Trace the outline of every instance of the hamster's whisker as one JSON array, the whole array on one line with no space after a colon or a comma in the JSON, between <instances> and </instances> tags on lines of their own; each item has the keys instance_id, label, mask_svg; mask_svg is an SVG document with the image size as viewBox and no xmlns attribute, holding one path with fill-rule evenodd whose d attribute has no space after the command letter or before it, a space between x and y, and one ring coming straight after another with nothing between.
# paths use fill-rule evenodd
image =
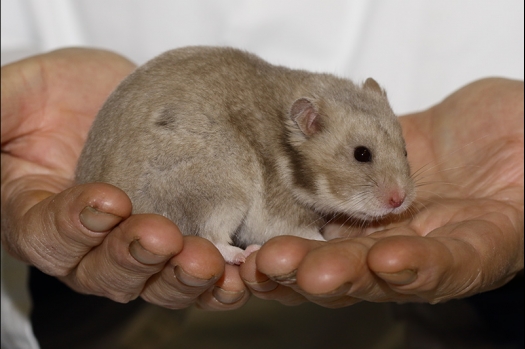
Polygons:
<instances>
[{"instance_id":1,"label":"hamster's whisker","mask_svg":"<svg viewBox=\"0 0 525 349\"><path fill-rule=\"evenodd\" d=\"M373 177L368 174L366 174L366 177L377 187L379 186L377 182ZM369 186L372 187L372 185Z\"/></svg>"},{"instance_id":2,"label":"hamster's whisker","mask_svg":"<svg viewBox=\"0 0 525 349\"><path fill-rule=\"evenodd\" d=\"M325 220L323 224L320 228L321 231L324 228L333 221L337 219L340 215L343 215L339 213L338 214L329 218ZM316 222L318 221L317 219ZM322 219L321 217L320 219Z\"/></svg>"},{"instance_id":3,"label":"hamster's whisker","mask_svg":"<svg viewBox=\"0 0 525 349\"><path fill-rule=\"evenodd\" d=\"M438 200L426 200L431 204L433 204L442 206L444 208L449 209L449 207L443 203Z\"/></svg>"},{"instance_id":4,"label":"hamster's whisker","mask_svg":"<svg viewBox=\"0 0 525 349\"><path fill-rule=\"evenodd\" d=\"M413 204L407 209L407 213L411 216L411 220L414 220L416 216L421 210L420 208L415 205L417 205L420 203L415 201L417 200L414 200ZM421 204L424 208L426 207L422 202Z\"/></svg>"},{"instance_id":5,"label":"hamster's whisker","mask_svg":"<svg viewBox=\"0 0 525 349\"><path fill-rule=\"evenodd\" d=\"M420 193L428 193L438 197L441 199L444 199L444 197L440 194L434 191L424 190L419 190Z\"/></svg>"},{"instance_id":6,"label":"hamster's whisker","mask_svg":"<svg viewBox=\"0 0 525 349\"><path fill-rule=\"evenodd\" d=\"M448 159L444 159L445 157L449 157L461 151L465 148L468 147L486 137L488 135L484 135L462 146L447 154L442 155L442 156L437 158L435 161L431 161L421 166L421 167L412 173L411 177L414 178L418 175L419 171L420 172L424 173L433 169L436 167L441 165L449 161ZM435 164L429 168L424 168L430 165L435 162Z\"/></svg>"},{"instance_id":7,"label":"hamster's whisker","mask_svg":"<svg viewBox=\"0 0 525 349\"><path fill-rule=\"evenodd\" d=\"M321 215L320 217L311 222L307 225L308 228L312 226L317 225L317 222L321 221L325 221L325 220ZM324 225L323 223L322 227L327 226L325 225L329 222L324 222Z\"/></svg>"},{"instance_id":8,"label":"hamster's whisker","mask_svg":"<svg viewBox=\"0 0 525 349\"><path fill-rule=\"evenodd\" d=\"M434 173L429 174L424 176L425 172L418 173L417 175L411 175L411 178L415 181L419 181L423 179L435 176L435 175L451 171L459 170L460 169L471 168L476 169L481 167L477 165L462 165L464 166L459 166L442 169Z\"/></svg>"},{"instance_id":9,"label":"hamster's whisker","mask_svg":"<svg viewBox=\"0 0 525 349\"><path fill-rule=\"evenodd\" d=\"M440 184L444 185L455 186L460 188L464 188L466 186L458 183L447 182L443 181L428 181L426 182L416 182L415 185L416 188L420 188L426 186L436 184Z\"/></svg>"}]
</instances>

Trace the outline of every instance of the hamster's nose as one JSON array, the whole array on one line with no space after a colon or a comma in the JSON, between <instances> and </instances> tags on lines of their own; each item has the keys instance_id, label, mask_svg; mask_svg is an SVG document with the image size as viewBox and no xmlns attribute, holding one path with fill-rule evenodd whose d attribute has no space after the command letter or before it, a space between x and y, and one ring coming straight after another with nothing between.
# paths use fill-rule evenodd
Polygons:
<instances>
[{"instance_id":1,"label":"hamster's nose","mask_svg":"<svg viewBox=\"0 0 525 349\"><path fill-rule=\"evenodd\" d=\"M400 207L403 203L404 201L406 196L405 193L402 193L398 191L394 191L390 196L389 198L388 205L393 209Z\"/></svg>"}]
</instances>

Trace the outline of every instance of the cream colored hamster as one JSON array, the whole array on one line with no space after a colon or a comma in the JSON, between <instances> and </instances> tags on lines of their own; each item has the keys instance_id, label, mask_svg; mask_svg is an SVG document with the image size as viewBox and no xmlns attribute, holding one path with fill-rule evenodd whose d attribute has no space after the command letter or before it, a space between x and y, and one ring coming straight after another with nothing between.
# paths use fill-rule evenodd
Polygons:
<instances>
[{"instance_id":1,"label":"cream colored hamster","mask_svg":"<svg viewBox=\"0 0 525 349\"><path fill-rule=\"evenodd\" d=\"M360 86L342 78L272 65L253 55L233 48L215 47L187 47L168 51L141 66L121 83L107 100L94 122L78 164L76 176L77 183L106 182L123 189L132 200L134 213L155 213L164 215L176 223L184 235L199 235L212 241L229 263L241 264L247 255L269 239L278 235L293 235L322 241L321 229L326 222L324 216L341 213L361 220L371 220L405 211L415 196L401 128L383 91L372 78Z\"/></svg>"}]
</instances>

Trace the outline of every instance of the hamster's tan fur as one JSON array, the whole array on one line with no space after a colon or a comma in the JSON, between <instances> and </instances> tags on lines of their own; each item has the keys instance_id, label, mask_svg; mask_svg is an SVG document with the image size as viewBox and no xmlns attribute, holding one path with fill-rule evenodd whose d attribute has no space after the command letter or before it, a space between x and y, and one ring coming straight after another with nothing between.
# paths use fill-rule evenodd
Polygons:
<instances>
[{"instance_id":1,"label":"hamster's tan fur","mask_svg":"<svg viewBox=\"0 0 525 349\"><path fill-rule=\"evenodd\" d=\"M173 220L184 234L198 235L212 240L229 263L241 263L245 256L242 249L251 244L260 245L276 235L295 235L313 239L323 239L319 230L324 223L323 214L341 213L361 219L373 219L406 210L415 195L400 126L383 91L372 78L361 86L329 74L319 74L272 65L251 54L231 48L211 47L187 47L166 52L137 69L120 84L101 109L91 129L77 168L76 182L108 182L124 190L132 200L134 213L159 213ZM371 153L371 161L358 162L354 154L356 147L366 147Z\"/></svg>"}]
</instances>

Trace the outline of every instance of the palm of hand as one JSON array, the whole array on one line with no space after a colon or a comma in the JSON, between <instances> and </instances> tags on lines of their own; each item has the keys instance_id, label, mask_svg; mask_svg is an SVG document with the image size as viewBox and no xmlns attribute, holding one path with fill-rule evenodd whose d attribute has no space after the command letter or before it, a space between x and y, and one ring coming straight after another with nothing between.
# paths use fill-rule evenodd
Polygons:
<instances>
[{"instance_id":1,"label":"palm of hand","mask_svg":"<svg viewBox=\"0 0 525 349\"><path fill-rule=\"evenodd\" d=\"M71 185L75 166L90 126L98 110L116 84L134 68L133 64L121 58L102 51L93 51L80 49L74 50L69 49L31 58L23 71L19 70L17 66L7 66L2 84L2 113L2 160L5 176L2 180L3 197L11 196L10 187L15 182L19 182L15 187L23 186L26 190L37 189L55 193L65 189ZM15 84L14 80L22 81ZM32 207L33 202L26 207Z\"/></svg>"},{"instance_id":2,"label":"palm of hand","mask_svg":"<svg viewBox=\"0 0 525 349\"><path fill-rule=\"evenodd\" d=\"M434 257L436 268L446 266L453 274L444 273L440 279L434 279L428 274L430 295L423 288L419 296L436 301L468 295L500 286L514 276L523 266L523 250L507 248L507 254L496 256L491 252L497 246L504 246L512 241L518 242L523 234L523 100L519 106L515 104L523 90L523 82L512 82L514 90L510 89L509 83L496 80L484 80L458 91L434 108L429 110L426 126L419 124L416 116L408 116L406 120L407 137L415 168L426 163L430 166L428 179L420 178L420 182L430 182L420 187L420 201L424 206L409 225L417 235L431 237L437 240L446 239L446 248L436 248L435 252L442 253L427 256L431 261ZM506 279L486 271L505 271ZM465 280L462 285L447 280L456 278ZM422 168L421 177L427 176ZM509 259L516 263L509 266Z\"/></svg>"}]
</instances>

